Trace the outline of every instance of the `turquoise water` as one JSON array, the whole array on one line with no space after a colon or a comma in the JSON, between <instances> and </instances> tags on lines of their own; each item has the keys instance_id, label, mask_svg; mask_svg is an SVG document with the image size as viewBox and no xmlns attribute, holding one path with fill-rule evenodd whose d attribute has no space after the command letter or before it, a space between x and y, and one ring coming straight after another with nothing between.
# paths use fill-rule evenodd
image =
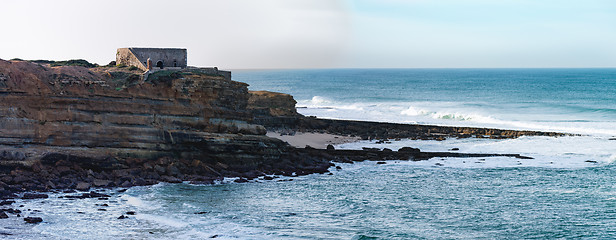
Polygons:
<instances>
[{"instance_id":1,"label":"turquoise water","mask_svg":"<svg viewBox=\"0 0 616 240\"><path fill-rule=\"evenodd\" d=\"M292 94L298 102L299 111L305 114L323 117L394 122L404 122L446 125L484 126L517 129L527 129L596 134L601 133L616 135L616 69L383 69L352 70L348 69L332 70L272 70L234 71L234 80L250 83L250 90L269 90Z\"/></svg>"},{"instance_id":2,"label":"turquoise water","mask_svg":"<svg viewBox=\"0 0 616 240\"><path fill-rule=\"evenodd\" d=\"M296 178L292 181L257 181L241 184L230 183L232 179L216 185L165 184L132 188L122 194L110 189L111 197L105 212L97 211L99 200L68 201L54 196L45 200L19 201L27 208L42 209L43 224L28 227L17 238L85 239L114 238L147 239L201 239L215 236L219 239L553 239L557 238L616 239L616 141L610 140L616 133L616 69L395 69L391 70L294 70L234 71L234 79L249 83L252 90L271 90L293 94L298 101L299 112L320 117L450 125L461 125L572 132L582 135L566 137L526 137L504 140L482 139L448 139L444 141L416 141L404 139L386 144L367 141L337 145L342 149L418 147L425 151L447 151L455 147L461 152L519 153L535 159L491 158L442 158L419 162L391 161L381 165L371 162L341 164L342 170L332 169L333 175L313 175ZM137 215L121 220L116 218L127 211L136 211ZM18 225L3 225L5 230Z\"/></svg>"}]
</instances>

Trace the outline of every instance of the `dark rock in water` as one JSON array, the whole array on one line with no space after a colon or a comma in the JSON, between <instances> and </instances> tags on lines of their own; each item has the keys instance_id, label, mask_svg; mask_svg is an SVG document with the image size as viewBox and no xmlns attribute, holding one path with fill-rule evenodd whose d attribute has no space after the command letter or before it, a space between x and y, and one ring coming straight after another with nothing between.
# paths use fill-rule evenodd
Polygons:
<instances>
[{"instance_id":1,"label":"dark rock in water","mask_svg":"<svg viewBox=\"0 0 616 240\"><path fill-rule=\"evenodd\" d=\"M440 163L435 163L436 166L444 166L444 164Z\"/></svg>"},{"instance_id":2,"label":"dark rock in water","mask_svg":"<svg viewBox=\"0 0 616 240\"><path fill-rule=\"evenodd\" d=\"M379 148L372 148L362 147L362 150L366 151L375 152L381 151L380 150Z\"/></svg>"},{"instance_id":3,"label":"dark rock in water","mask_svg":"<svg viewBox=\"0 0 616 240\"><path fill-rule=\"evenodd\" d=\"M403 147L399 149L398 152L409 152L416 153L420 152L420 149L416 148L408 147Z\"/></svg>"},{"instance_id":4,"label":"dark rock in water","mask_svg":"<svg viewBox=\"0 0 616 240\"><path fill-rule=\"evenodd\" d=\"M128 215L133 215L137 214L133 211L129 211L125 213Z\"/></svg>"},{"instance_id":5,"label":"dark rock in water","mask_svg":"<svg viewBox=\"0 0 616 240\"><path fill-rule=\"evenodd\" d=\"M91 185L91 184L84 182L79 182L75 188L77 190L82 191L86 191L90 189Z\"/></svg>"},{"instance_id":6,"label":"dark rock in water","mask_svg":"<svg viewBox=\"0 0 616 240\"><path fill-rule=\"evenodd\" d=\"M274 178L270 176L264 176L263 179L266 180L273 180Z\"/></svg>"},{"instance_id":7,"label":"dark rock in water","mask_svg":"<svg viewBox=\"0 0 616 240\"><path fill-rule=\"evenodd\" d=\"M453 151L457 151L460 149L458 148L453 148L449 150Z\"/></svg>"},{"instance_id":8,"label":"dark rock in water","mask_svg":"<svg viewBox=\"0 0 616 240\"><path fill-rule=\"evenodd\" d=\"M216 238L220 235L213 235L208 238Z\"/></svg>"},{"instance_id":9,"label":"dark rock in water","mask_svg":"<svg viewBox=\"0 0 616 240\"><path fill-rule=\"evenodd\" d=\"M328 149L326 150L335 150L335 147L333 145L329 144L329 146L328 144L326 148Z\"/></svg>"},{"instance_id":10,"label":"dark rock in water","mask_svg":"<svg viewBox=\"0 0 616 240\"><path fill-rule=\"evenodd\" d=\"M584 162L593 163L599 163L597 161L591 160L587 160Z\"/></svg>"},{"instance_id":11,"label":"dark rock in water","mask_svg":"<svg viewBox=\"0 0 616 240\"><path fill-rule=\"evenodd\" d=\"M106 209L102 208L96 210L100 211L108 211Z\"/></svg>"},{"instance_id":12,"label":"dark rock in water","mask_svg":"<svg viewBox=\"0 0 616 240\"><path fill-rule=\"evenodd\" d=\"M129 218L123 215L122 214L119 218L118 216L118 219L124 219Z\"/></svg>"},{"instance_id":13,"label":"dark rock in water","mask_svg":"<svg viewBox=\"0 0 616 240\"><path fill-rule=\"evenodd\" d=\"M128 191L127 190L129 189L121 189L116 192L121 193Z\"/></svg>"},{"instance_id":14,"label":"dark rock in water","mask_svg":"<svg viewBox=\"0 0 616 240\"><path fill-rule=\"evenodd\" d=\"M609 140L616 140L616 138L609 138Z\"/></svg>"},{"instance_id":15,"label":"dark rock in water","mask_svg":"<svg viewBox=\"0 0 616 240\"><path fill-rule=\"evenodd\" d=\"M244 178L239 178L235 180L234 181L234 182L239 183L244 183L248 182L248 180Z\"/></svg>"},{"instance_id":16,"label":"dark rock in water","mask_svg":"<svg viewBox=\"0 0 616 240\"><path fill-rule=\"evenodd\" d=\"M202 214L205 214L209 212L201 211L203 212L196 212L193 214L200 214L198 215Z\"/></svg>"},{"instance_id":17,"label":"dark rock in water","mask_svg":"<svg viewBox=\"0 0 616 240\"><path fill-rule=\"evenodd\" d=\"M4 200L6 201L1 201L0 204L0 206L9 205L13 204L14 203L16 202L14 201Z\"/></svg>"},{"instance_id":18,"label":"dark rock in water","mask_svg":"<svg viewBox=\"0 0 616 240\"><path fill-rule=\"evenodd\" d=\"M9 218L7 214L4 212L0 212L0 219L4 219Z\"/></svg>"},{"instance_id":19,"label":"dark rock in water","mask_svg":"<svg viewBox=\"0 0 616 240\"><path fill-rule=\"evenodd\" d=\"M24 218L24 221L28 223L33 223L33 224L42 222L43 221L42 218L38 217L28 217Z\"/></svg>"},{"instance_id":20,"label":"dark rock in water","mask_svg":"<svg viewBox=\"0 0 616 240\"><path fill-rule=\"evenodd\" d=\"M385 148L381 151L388 153L390 153L394 151L388 148Z\"/></svg>"},{"instance_id":21,"label":"dark rock in water","mask_svg":"<svg viewBox=\"0 0 616 240\"><path fill-rule=\"evenodd\" d=\"M343 169L339 166L334 167L338 170L339 170Z\"/></svg>"},{"instance_id":22,"label":"dark rock in water","mask_svg":"<svg viewBox=\"0 0 616 240\"><path fill-rule=\"evenodd\" d=\"M29 193L25 193L22 198L23 199L35 199L48 198L48 195L46 194Z\"/></svg>"},{"instance_id":23,"label":"dark rock in water","mask_svg":"<svg viewBox=\"0 0 616 240\"><path fill-rule=\"evenodd\" d=\"M382 161L380 161L375 164L386 164L386 162Z\"/></svg>"}]
</instances>

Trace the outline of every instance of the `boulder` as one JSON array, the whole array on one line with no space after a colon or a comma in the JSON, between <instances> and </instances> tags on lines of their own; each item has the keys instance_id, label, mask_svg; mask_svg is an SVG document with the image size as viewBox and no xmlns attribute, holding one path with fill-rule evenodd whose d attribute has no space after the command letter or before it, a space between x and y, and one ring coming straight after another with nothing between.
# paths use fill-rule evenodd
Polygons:
<instances>
[{"instance_id":1,"label":"boulder","mask_svg":"<svg viewBox=\"0 0 616 240\"><path fill-rule=\"evenodd\" d=\"M75 188L76 190L83 191L88 191L90 189L91 185L90 183L83 182L79 182Z\"/></svg>"},{"instance_id":2,"label":"boulder","mask_svg":"<svg viewBox=\"0 0 616 240\"><path fill-rule=\"evenodd\" d=\"M46 194L30 193L24 193L24 196L23 194L22 199L35 199L48 198L48 195Z\"/></svg>"},{"instance_id":3,"label":"boulder","mask_svg":"<svg viewBox=\"0 0 616 240\"><path fill-rule=\"evenodd\" d=\"M407 152L416 153L420 152L420 149L416 148L408 147L403 147L399 149L398 152Z\"/></svg>"},{"instance_id":4,"label":"boulder","mask_svg":"<svg viewBox=\"0 0 616 240\"><path fill-rule=\"evenodd\" d=\"M39 217L28 217L24 218L24 220L25 222L34 224L39 223L43 221L43 219Z\"/></svg>"}]
</instances>

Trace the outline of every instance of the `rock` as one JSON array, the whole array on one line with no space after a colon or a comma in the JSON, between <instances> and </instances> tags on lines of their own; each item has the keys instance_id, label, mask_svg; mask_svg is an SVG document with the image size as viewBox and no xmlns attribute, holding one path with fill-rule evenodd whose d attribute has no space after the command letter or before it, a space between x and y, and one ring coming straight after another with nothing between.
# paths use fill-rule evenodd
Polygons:
<instances>
[{"instance_id":1,"label":"rock","mask_svg":"<svg viewBox=\"0 0 616 240\"><path fill-rule=\"evenodd\" d=\"M126 188L131 187L133 186L131 182L129 181L124 181L121 185L120 183L120 187Z\"/></svg>"},{"instance_id":2,"label":"rock","mask_svg":"<svg viewBox=\"0 0 616 240\"><path fill-rule=\"evenodd\" d=\"M116 219L124 219L129 218L123 215L121 215L121 216Z\"/></svg>"},{"instance_id":3,"label":"rock","mask_svg":"<svg viewBox=\"0 0 616 240\"><path fill-rule=\"evenodd\" d=\"M91 185L90 183L83 182L79 182L75 188L76 190L83 191L88 191L90 189Z\"/></svg>"},{"instance_id":4,"label":"rock","mask_svg":"<svg viewBox=\"0 0 616 240\"><path fill-rule=\"evenodd\" d=\"M179 179L175 177L169 176L162 176L161 179L162 181L170 183L182 183L182 180Z\"/></svg>"},{"instance_id":5,"label":"rock","mask_svg":"<svg viewBox=\"0 0 616 240\"><path fill-rule=\"evenodd\" d=\"M328 150L335 150L335 147L333 146L334 145L328 144L326 148Z\"/></svg>"},{"instance_id":6,"label":"rock","mask_svg":"<svg viewBox=\"0 0 616 240\"><path fill-rule=\"evenodd\" d=\"M265 176L264 175L263 180L273 180L274 178L270 176Z\"/></svg>"},{"instance_id":7,"label":"rock","mask_svg":"<svg viewBox=\"0 0 616 240\"><path fill-rule=\"evenodd\" d=\"M249 182L247 179L243 178L237 178L239 179L235 179L234 182L239 183L244 183Z\"/></svg>"},{"instance_id":8,"label":"rock","mask_svg":"<svg viewBox=\"0 0 616 240\"><path fill-rule=\"evenodd\" d=\"M364 151L377 152L381 150L378 148L374 148L362 147L362 150Z\"/></svg>"},{"instance_id":9,"label":"rock","mask_svg":"<svg viewBox=\"0 0 616 240\"><path fill-rule=\"evenodd\" d=\"M0 206L9 205L13 204L14 203L16 202L14 201L4 200L6 201L1 201L0 204Z\"/></svg>"},{"instance_id":10,"label":"rock","mask_svg":"<svg viewBox=\"0 0 616 240\"><path fill-rule=\"evenodd\" d=\"M22 199L35 199L48 198L48 195L46 194L30 193L24 193L24 196L23 194Z\"/></svg>"},{"instance_id":11,"label":"rock","mask_svg":"<svg viewBox=\"0 0 616 240\"><path fill-rule=\"evenodd\" d=\"M34 224L39 223L43 221L43 219L39 217L28 217L24 218L24 220L25 222Z\"/></svg>"},{"instance_id":12,"label":"rock","mask_svg":"<svg viewBox=\"0 0 616 240\"><path fill-rule=\"evenodd\" d=\"M383 161L379 161L375 164L385 164L387 163Z\"/></svg>"},{"instance_id":13,"label":"rock","mask_svg":"<svg viewBox=\"0 0 616 240\"><path fill-rule=\"evenodd\" d=\"M408 147L403 147L399 149L398 148L398 152L405 152L416 153L420 152L420 149L416 148Z\"/></svg>"},{"instance_id":14,"label":"rock","mask_svg":"<svg viewBox=\"0 0 616 240\"><path fill-rule=\"evenodd\" d=\"M450 151L457 151L460 149L458 148L454 148L450 149Z\"/></svg>"},{"instance_id":15,"label":"rock","mask_svg":"<svg viewBox=\"0 0 616 240\"><path fill-rule=\"evenodd\" d=\"M6 214L6 213L2 211L1 213L0 211L0 219L5 219L10 217Z\"/></svg>"},{"instance_id":16,"label":"rock","mask_svg":"<svg viewBox=\"0 0 616 240\"><path fill-rule=\"evenodd\" d=\"M125 213L128 215L133 215L137 214L133 211L129 211Z\"/></svg>"},{"instance_id":17,"label":"rock","mask_svg":"<svg viewBox=\"0 0 616 240\"><path fill-rule=\"evenodd\" d=\"M196 212L193 214L199 214L197 215L206 214L209 212L202 211L200 212Z\"/></svg>"},{"instance_id":18,"label":"rock","mask_svg":"<svg viewBox=\"0 0 616 240\"><path fill-rule=\"evenodd\" d=\"M112 182L108 180L96 179L93 181L93 185L96 187L105 187L110 186L108 185Z\"/></svg>"}]
</instances>

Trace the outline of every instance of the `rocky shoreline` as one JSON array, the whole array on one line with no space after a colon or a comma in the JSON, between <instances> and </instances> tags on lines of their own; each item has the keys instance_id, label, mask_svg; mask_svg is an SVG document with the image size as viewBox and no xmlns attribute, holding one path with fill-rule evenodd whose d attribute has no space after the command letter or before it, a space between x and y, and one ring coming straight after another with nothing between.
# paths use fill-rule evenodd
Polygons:
<instances>
[{"instance_id":1,"label":"rocky shoreline","mask_svg":"<svg viewBox=\"0 0 616 240\"><path fill-rule=\"evenodd\" d=\"M326 172L338 162L401 160L419 161L436 157L498 157L531 158L514 154L480 154L449 152L426 152L410 147L393 150L388 149L336 150L333 145L323 149L294 147L283 141L265 136L267 130L275 130L290 134L297 132L314 132L356 137L367 140L387 141L404 138L424 140L443 140L447 138L515 138L521 136L564 136L560 133L384 123L320 119L297 114L293 97L287 94L267 92L248 92L246 84L233 81L226 75L192 68L179 71L160 71L144 80L138 72L113 66L98 67L64 66L52 66L19 60L11 61L0 60L0 197L1 201L0 218L8 217L7 213L18 216L20 210L11 205L14 198L30 199L47 198L46 192L66 192L66 198L106 198L105 194L90 190L104 188L122 188L156 184L160 182L178 183L186 181L197 184L210 184L228 177L237 178L236 182L244 182L254 179L272 180L277 176L298 176ZM23 219L29 223L41 222L35 218Z\"/></svg>"}]
</instances>

